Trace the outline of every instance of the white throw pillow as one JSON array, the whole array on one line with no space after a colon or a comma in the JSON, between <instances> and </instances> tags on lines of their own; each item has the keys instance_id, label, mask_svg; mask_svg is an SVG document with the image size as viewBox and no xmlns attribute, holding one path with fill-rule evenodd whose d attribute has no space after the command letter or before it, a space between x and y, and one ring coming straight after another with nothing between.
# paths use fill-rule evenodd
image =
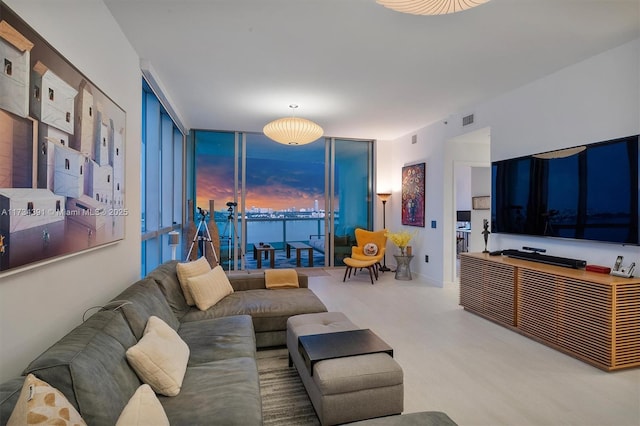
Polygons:
<instances>
[{"instance_id":1,"label":"white throw pillow","mask_svg":"<svg viewBox=\"0 0 640 426\"><path fill-rule=\"evenodd\" d=\"M177 395L180 391L186 370L190 352L188 347L176 332L176 331L159 318L155 316L150 316L142 337L137 344L129 348L126 352L127 359L143 383L148 383L156 393L171 396Z\"/></svg>"},{"instance_id":2,"label":"white throw pillow","mask_svg":"<svg viewBox=\"0 0 640 426\"><path fill-rule=\"evenodd\" d=\"M29 374L25 379L20 395L12 413L7 423L7 426L22 426L35 424L52 425L86 426L86 424L74 407L60 391L34 376L33 374Z\"/></svg>"},{"instance_id":3,"label":"white throw pillow","mask_svg":"<svg viewBox=\"0 0 640 426\"><path fill-rule=\"evenodd\" d=\"M216 304L225 297L234 292L229 280L221 266L218 265L205 274L188 279L188 285L196 305L201 310L205 310Z\"/></svg>"},{"instance_id":4,"label":"white throw pillow","mask_svg":"<svg viewBox=\"0 0 640 426\"><path fill-rule=\"evenodd\" d=\"M176 272L185 298L188 305L195 306L195 302L188 286L188 278L194 277L205 274L211 270L208 260L204 256L194 261L183 263L178 263L176 266Z\"/></svg>"},{"instance_id":5,"label":"white throw pillow","mask_svg":"<svg viewBox=\"0 0 640 426\"><path fill-rule=\"evenodd\" d=\"M116 426L171 426L165 412L153 389L147 384L143 384L138 388L125 407L117 420Z\"/></svg>"},{"instance_id":6,"label":"white throw pillow","mask_svg":"<svg viewBox=\"0 0 640 426\"><path fill-rule=\"evenodd\" d=\"M366 243L363 249L363 253L367 256L374 256L378 254L378 246L374 243Z\"/></svg>"}]
</instances>

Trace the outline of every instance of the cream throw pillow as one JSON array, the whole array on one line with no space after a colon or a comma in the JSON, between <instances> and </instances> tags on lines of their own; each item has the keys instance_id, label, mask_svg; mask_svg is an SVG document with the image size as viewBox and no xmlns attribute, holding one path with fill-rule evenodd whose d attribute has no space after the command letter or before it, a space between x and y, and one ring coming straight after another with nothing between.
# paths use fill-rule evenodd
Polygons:
<instances>
[{"instance_id":1,"label":"cream throw pillow","mask_svg":"<svg viewBox=\"0 0 640 426\"><path fill-rule=\"evenodd\" d=\"M126 352L127 359L143 383L148 383L156 393L171 396L177 395L180 391L186 370L190 352L188 346L173 329L162 320L154 315L149 318L142 337L137 344L129 348Z\"/></svg>"},{"instance_id":2,"label":"cream throw pillow","mask_svg":"<svg viewBox=\"0 0 640 426\"><path fill-rule=\"evenodd\" d=\"M204 256L197 259L197 260L185 263L178 263L176 266L177 275L185 298L188 305L195 306L195 302L188 286L188 278L194 277L205 274L211 270L209 263Z\"/></svg>"},{"instance_id":3,"label":"cream throw pillow","mask_svg":"<svg viewBox=\"0 0 640 426\"><path fill-rule=\"evenodd\" d=\"M19 398L6 426L22 426L34 424L53 425L82 425L86 426L86 424L77 411L62 393L47 383L37 378L33 374L29 374L25 379Z\"/></svg>"},{"instance_id":4,"label":"cream throw pillow","mask_svg":"<svg viewBox=\"0 0 640 426\"><path fill-rule=\"evenodd\" d=\"M205 274L188 279L188 285L196 305L201 310L205 310L214 305L228 295L234 292L229 280L221 266L218 265Z\"/></svg>"},{"instance_id":5,"label":"cream throw pillow","mask_svg":"<svg viewBox=\"0 0 640 426\"><path fill-rule=\"evenodd\" d=\"M138 388L125 407L117 420L116 426L169 426L170 424L166 414L162 406L155 393L148 384L143 384Z\"/></svg>"},{"instance_id":6,"label":"cream throw pillow","mask_svg":"<svg viewBox=\"0 0 640 426\"><path fill-rule=\"evenodd\" d=\"M299 284L297 272L295 269L271 269L269 270L265 270L265 287L268 289L295 288L299 288Z\"/></svg>"}]
</instances>

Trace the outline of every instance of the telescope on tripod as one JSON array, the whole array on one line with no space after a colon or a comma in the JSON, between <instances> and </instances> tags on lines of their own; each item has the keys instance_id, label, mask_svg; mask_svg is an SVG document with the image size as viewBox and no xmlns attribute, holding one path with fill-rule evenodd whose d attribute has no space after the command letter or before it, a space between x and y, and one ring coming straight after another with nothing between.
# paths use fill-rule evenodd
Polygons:
<instances>
[{"instance_id":1,"label":"telescope on tripod","mask_svg":"<svg viewBox=\"0 0 640 426\"><path fill-rule=\"evenodd\" d=\"M206 256L206 243L208 242L212 251L216 263L219 263L219 259L216 252L209 230L206 223L206 219L209 214L209 211L204 210L200 207L197 207L198 213L200 217L200 220L192 241L191 245L187 254L186 259L189 260L195 244L198 242L198 248L201 252L201 256Z\"/></svg>"},{"instance_id":2,"label":"telescope on tripod","mask_svg":"<svg viewBox=\"0 0 640 426\"><path fill-rule=\"evenodd\" d=\"M220 238L222 241L225 237L227 240L227 246L229 263L228 264L228 271L231 271L232 242L235 237L240 256L244 255L242 248L240 244L239 237L235 221L235 217L234 208L237 207L237 202L230 201L226 203L228 215L227 218L227 222ZM233 236L231 235L231 231L233 231Z\"/></svg>"}]
</instances>

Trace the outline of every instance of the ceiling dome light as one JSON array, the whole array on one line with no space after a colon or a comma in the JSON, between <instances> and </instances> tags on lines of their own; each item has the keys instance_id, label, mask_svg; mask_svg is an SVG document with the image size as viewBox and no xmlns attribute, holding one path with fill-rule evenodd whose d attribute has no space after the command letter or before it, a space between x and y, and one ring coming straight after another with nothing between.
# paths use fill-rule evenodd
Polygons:
<instances>
[{"instance_id":1,"label":"ceiling dome light","mask_svg":"<svg viewBox=\"0 0 640 426\"><path fill-rule=\"evenodd\" d=\"M542 159L553 159L566 158L580 153L586 150L586 146L579 146L577 147L563 149L542 153L531 155L535 158Z\"/></svg>"},{"instance_id":2,"label":"ceiling dome light","mask_svg":"<svg viewBox=\"0 0 640 426\"><path fill-rule=\"evenodd\" d=\"M417 15L439 15L455 13L475 7L490 1L488 0L377 0L377 3L391 9L399 12Z\"/></svg>"},{"instance_id":3,"label":"ceiling dome light","mask_svg":"<svg viewBox=\"0 0 640 426\"><path fill-rule=\"evenodd\" d=\"M263 132L266 136L275 141L282 144L295 145L304 145L315 141L323 135L323 130L318 124L306 119L292 116L292 117L281 118L273 121L264 126ZM290 105L290 108L295 109L298 105Z\"/></svg>"}]
</instances>

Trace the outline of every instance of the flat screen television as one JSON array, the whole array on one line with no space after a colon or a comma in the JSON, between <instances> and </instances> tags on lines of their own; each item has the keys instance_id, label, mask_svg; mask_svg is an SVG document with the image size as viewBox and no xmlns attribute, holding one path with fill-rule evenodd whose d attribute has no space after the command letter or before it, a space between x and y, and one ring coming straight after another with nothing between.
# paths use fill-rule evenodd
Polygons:
<instances>
[{"instance_id":1,"label":"flat screen television","mask_svg":"<svg viewBox=\"0 0 640 426\"><path fill-rule=\"evenodd\" d=\"M589 240L634 245L640 245L639 156L639 135L544 153L492 162L492 197L491 232Z\"/></svg>"}]
</instances>

